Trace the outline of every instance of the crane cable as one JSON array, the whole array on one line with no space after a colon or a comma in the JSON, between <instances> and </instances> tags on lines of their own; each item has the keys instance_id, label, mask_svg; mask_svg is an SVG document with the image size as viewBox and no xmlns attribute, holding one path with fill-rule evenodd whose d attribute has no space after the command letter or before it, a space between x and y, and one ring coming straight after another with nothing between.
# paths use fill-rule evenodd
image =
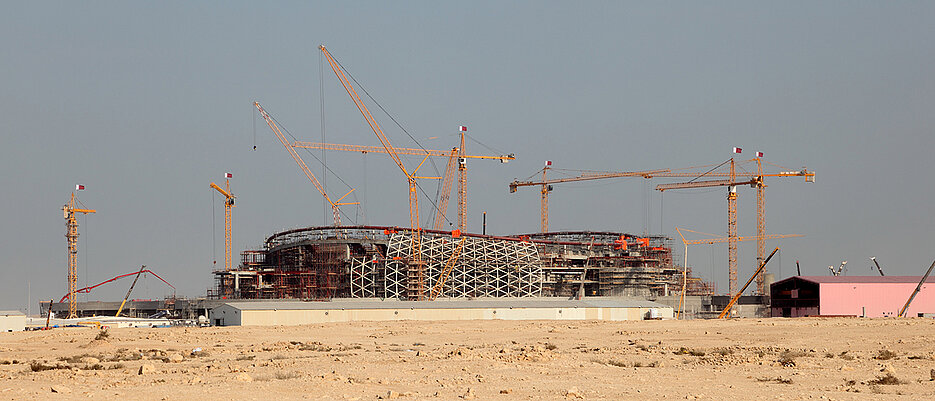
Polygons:
<instances>
[{"instance_id":1,"label":"crane cable","mask_svg":"<svg viewBox=\"0 0 935 401\"><path fill-rule=\"evenodd\" d=\"M375 99L337 59L332 56L332 57L337 64L354 82L358 88L362 90L369 99L380 108L380 110L396 124L398 128L404 132L421 150L428 152L418 141ZM419 190L424 196L433 205L433 209L437 211L438 207L436 203L428 194L416 180L416 185ZM432 158L430 156L429 161L436 174L440 174L437 166Z\"/></svg>"}]
</instances>

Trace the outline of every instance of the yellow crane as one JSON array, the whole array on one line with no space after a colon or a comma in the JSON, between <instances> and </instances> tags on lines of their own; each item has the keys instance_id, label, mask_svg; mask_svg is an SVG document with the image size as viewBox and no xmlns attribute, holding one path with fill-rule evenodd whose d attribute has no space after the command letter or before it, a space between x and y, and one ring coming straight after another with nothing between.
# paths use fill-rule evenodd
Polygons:
<instances>
[{"instance_id":1,"label":"yellow crane","mask_svg":"<svg viewBox=\"0 0 935 401\"><path fill-rule=\"evenodd\" d=\"M728 218L729 284L730 292L736 289L736 275L737 253L735 240L737 236L736 227L736 185L749 185L757 190L757 258L758 264L764 260L766 232L765 225L765 177L790 177L797 176L804 177L806 182L815 182L815 173L806 169L768 173L763 173L762 153L757 152L757 157L751 160L756 163L756 171L738 171L733 158L721 163L677 169L663 169L629 172L582 171L580 175L573 177L547 179L547 172L552 169L550 160L541 171L542 177L540 181L527 180L523 181L514 180L509 186L511 193L524 186L541 186L541 227L543 232L548 231L548 194L553 188L551 184L623 177L664 178L693 178L688 182L658 185L656 189L660 191L675 189L702 188L718 186L729 186L728 197ZM758 279L758 293L765 292L762 274ZM716 180L697 180L700 178L721 178ZM729 166L728 172L721 169L725 166Z\"/></svg>"},{"instance_id":2,"label":"yellow crane","mask_svg":"<svg viewBox=\"0 0 935 401\"><path fill-rule=\"evenodd\" d=\"M677 189L706 188L721 186L728 186L727 198L728 204L728 249L729 289L730 295L734 295L737 288L737 218L736 214L737 186L746 185L757 189L757 234L755 238L757 242L757 262L758 266L762 264L764 259L762 255L767 237L765 233L765 177L804 177L806 182L815 182L815 173L804 169L796 171L783 171L772 173L764 173L762 169L762 153L758 153L756 158L752 160L757 163L757 172L737 172L735 160L732 158L703 173L695 173L694 179L688 182L664 184L657 185L656 190L662 191ZM757 293L761 294L765 293L765 281L762 271L757 277ZM685 176L680 173L673 175L665 174L655 175L658 177ZM728 172L714 171L725 165L729 165ZM708 180L696 180L709 177L726 177L726 179ZM735 147L735 152L740 151Z\"/></svg>"},{"instance_id":3,"label":"yellow crane","mask_svg":"<svg viewBox=\"0 0 935 401\"><path fill-rule=\"evenodd\" d=\"M360 202L350 202L342 203L341 201L348 195L354 191L353 188L343 196L336 201L334 201L330 198L321 184L296 151L294 146L285 138L275 121L262 107L258 102L254 102L254 105L267 123L277 138L282 144L290 155L298 165L302 171L332 208L333 214L334 226L341 226L340 211L338 206L358 204Z\"/></svg>"},{"instance_id":4,"label":"yellow crane","mask_svg":"<svg viewBox=\"0 0 935 401\"><path fill-rule=\"evenodd\" d=\"M96 213L95 209L87 209L78 207L79 203L73 191L70 200L62 207L64 218L66 221L66 237L68 256L67 277L68 283L69 305L68 319L77 318L77 264L78 250L77 245L78 235L78 228L77 213L85 214ZM84 185L76 185L76 190L84 190Z\"/></svg>"},{"instance_id":5,"label":"yellow crane","mask_svg":"<svg viewBox=\"0 0 935 401\"><path fill-rule=\"evenodd\" d=\"M225 173L225 188L222 188L213 182L210 183L210 187L216 190L224 197L225 217L225 271L232 271L232 208L235 207L235 198L230 189L230 178L232 178L232 173Z\"/></svg>"},{"instance_id":6,"label":"yellow crane","mask_svg":"<svg viewBox=\"0 0 935 401\"><path fill-rule=\"evenodd\" d=\"M499 160L502 164L516 159L514 154L496 156L474 155L465 154L464 150L466 127L461 126L459 131L461 139L461 147L455 147L448 151L436 150L430 150L419 148L394 148L398 155L413 155L427 157L448 157L446 172L442 184L442 190L439 197L439 203L434 225L434 230L441 230L445 217L455 168L458 172L458 229L464 232L466 228L466 181L467 159ZM296 141L291 144L296 148L300 148L368 153L389 153L385 147L375 146L338 144Z\"/></svg>"},{"instance_id":7,"label":"yellow crane","mask_svg":"<svg viewBox=\"0 0 935 401\"><path fill-rule=\"evenodd\" d=\"M422 300L426 299L424 280L424 264L421 253L421 231L419 215L417 179L424 178L431 178L436 179L441 177L422 177L417 175L418 171L427 159L427 154L411 172L407 169L396 150L357 93L343 69L324 46L320 46L319 48L344 88L353 101L372 130L382 144L384 149L390 156L407 179L410 211L410 220L411 238L410 247L412 254L409 264L414 267L407 278L409 289L409 297L415 300Z\"/></svg>"},{"instance_id":8,"label":"yellow crane","mask_svg":"<svg viewBox=\"0 0 935 401\"><path fill-rule=\"evenodd\" d=\"M729 241L730 237L719 237L689 240L684 237L682 230L690 232L708 235L714 235L686 229L681 229L676 226L676 230L679 235L684 247L683 281L680 298L679 308L676 312L677 320L683 311L684 298L687 284L687 271L688 265L687 261L688 245L709 245L725 243ZM767 235L762 237L758 236L740 236L735 238L735 241L739 242L764 239L763 240L788 238L803 237L803 235L795 234L785 234L781 235L776 234L772 235Z\"/></svg>"}]
</instances>

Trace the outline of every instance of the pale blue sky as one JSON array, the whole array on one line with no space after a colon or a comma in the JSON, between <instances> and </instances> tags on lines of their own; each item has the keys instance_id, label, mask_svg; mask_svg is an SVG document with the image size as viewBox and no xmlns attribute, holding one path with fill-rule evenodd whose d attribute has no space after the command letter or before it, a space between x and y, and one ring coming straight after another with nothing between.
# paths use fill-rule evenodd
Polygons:
<instances>
[{"instance_id":1,"label":"pale blue sky","mask_svg":"<svg viewBox=\"0 0 935 401\"><path fill-rule=\"evenodd\" d=\"M223 213L207 185L229 171L235 174L235 251L258 247L269 234L283 229L328 223L320 198L261 120L254 121L252 102L256 99L298 139L322 140L320 89L324 96L325 138L332 143L379 144L328 69L319 86L319 44L323 44L395 118L426 147L444 149L454 146L457 126L467 124L474 139L517 156L512 163L471 162L469 173L469 230L479 232L481 212L488 211L488 232L502 234L538 231L538 191L531 188L508 194L507 183L533 174L548 159L558 168L605 170L672 168L726 161L733 146L764 151L768 161L796 169L806 166L819 174L816 185L792 179L770 181L767 191L768 232L805 234L805 239L786 240L773 272L790 275L800 259L805 274L825 274L828 265L848 260L851 274L871 274L869 256L876 256L889 274L920 274L932 261L932 132L935 121L935 4L928 2L423 2L174 2L6 3L0 19L0 189L0 309L25 308L29 283L34 311L39 299L59 298L66 289L64 224L60 210L76 182L88 185L79 198L99 213L81 219L80 284L93 284L145 264L179 287L180 295L201 296L212 283L212 259L223 259ZM716 233L726 233L724 189L660 194L650 190L656 183L636 179L557 186L551 197L551 228L675 234L675 226ZM369 224L408 226L405 180L388 158L329 152L328 165L355 188ZM693 248L690 262L699 274L726 289L726 247ZM741 188L739 207L740 234L754 234L754 192ZM753 242L740 247L741 277L751 274L756 256ZM162 297L167 291L151 277L138 287L133 297ZM97 290L89 299L117 299L125 293L127 282ZM385 116L377 116L396 145L413 145ZM331 175L325 179L334 193L342 190ZM487 151L470 141L468 152ZM212 234L212 204L218 222Z\"/></svg>"}]
</instances>

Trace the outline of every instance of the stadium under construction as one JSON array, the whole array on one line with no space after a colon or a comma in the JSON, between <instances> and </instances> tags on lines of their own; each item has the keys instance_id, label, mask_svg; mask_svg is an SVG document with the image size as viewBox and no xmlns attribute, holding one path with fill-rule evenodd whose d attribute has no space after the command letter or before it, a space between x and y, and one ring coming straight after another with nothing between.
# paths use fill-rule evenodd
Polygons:
<instances>
[{"instance_id":1,"label":"stadium under construction","mask_svg":"<svg viewBox=\"0 0 935 401\"><path fill-rule=\"evenodd\" d=\"M422 230L415 241L413 231L407 228L376 226L330 226L295 229L277 233L267 238L261 249L242 251L240 267L214 271L215 287L209 291L209 298L226 299L283 299L328 300L338 298L364 298L416 300L488 298L616 296L651 298L667 296L670 290L682 289L682 267L672 264L670 238L658 236L639 236L615 232L558 232L503 236L494 236L430 230ZM686 294L707 296L713 294L713 285L692 276L689 269ZM422 250L420 258L413 258L413 245Z\"/></svg>"}]
</instances>

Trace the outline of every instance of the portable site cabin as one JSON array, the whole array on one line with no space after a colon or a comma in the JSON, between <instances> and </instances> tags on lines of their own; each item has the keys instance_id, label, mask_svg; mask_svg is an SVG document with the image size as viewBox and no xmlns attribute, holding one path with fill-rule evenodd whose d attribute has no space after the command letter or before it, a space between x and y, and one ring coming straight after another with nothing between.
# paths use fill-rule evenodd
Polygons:
<instances>
[{"instance_id":1,"label":"portable site cabin","mask_svg":"<svg viewBox=\"0 0 935 401\"><path fill-rule=\"evenodd\" d=\"M772 284L770 289L771 299L771 317L831 316L890 317L898 314L922 278L918 276L794 276ZM906 316L925 316L935 313L935 284L931 277L922 287L907 311Z\"/></svg>"}]
</instances>

